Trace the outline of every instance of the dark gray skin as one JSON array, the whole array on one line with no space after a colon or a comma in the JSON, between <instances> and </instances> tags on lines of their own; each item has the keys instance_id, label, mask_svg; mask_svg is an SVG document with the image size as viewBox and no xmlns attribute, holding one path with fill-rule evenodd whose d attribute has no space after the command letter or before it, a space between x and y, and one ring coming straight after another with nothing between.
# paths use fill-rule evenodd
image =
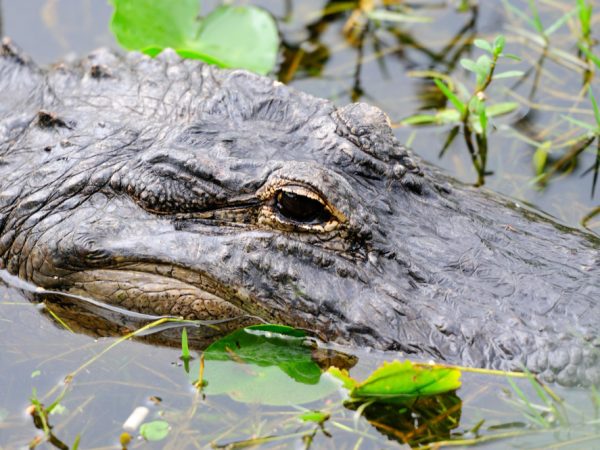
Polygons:
<instances>
[{"instance_id":1,"label":"dark gray skin","mask_svg":"<svg viewBox=\"0 0 600 450\"><path fill-rule=\"evenodd\" d=\"M567 385L600 384L600 241L590 234L566 228L490 192L460 185L418 160L394 138L385 114L371 106L356 103L342 108L245 71L224 71L192 60L181 61L171 50L154 59L133 53L122 56L101 50L79 61L39 69L5 39L0 55L0 268L45 288L84 296L143 313L202 319L241 317L239 323L253 322L248 316L313 330L320 336L337 342L404 352L409 357L463 365L540 373L544 379Z\"/></svg>"}]
</instances>

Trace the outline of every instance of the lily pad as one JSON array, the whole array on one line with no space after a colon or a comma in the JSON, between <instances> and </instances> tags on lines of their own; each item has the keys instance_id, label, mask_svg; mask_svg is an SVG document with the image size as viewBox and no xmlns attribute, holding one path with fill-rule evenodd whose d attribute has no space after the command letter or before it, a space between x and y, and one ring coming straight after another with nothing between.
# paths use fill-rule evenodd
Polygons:
<instances>
[{"instance_id":1,"label":"lily pad","mask_svg":"<svg viewBox=\"0 0 600 450\"><path fill-rule=\"evenodd\" d=\"M196 0L181 0L174 2L170 0L111 0L115 9L111 22L111 29L120 45L129 50L138 50L154 57L166 48L173 48L182 57L202 60L208 63L231 68L244 68L262 74L272 71L275 65L279 46L279 37L276 24L271 15L263 9L252 6L220 6L203 19L199 19L200 3Z\"/></svg>"},{"instance_id":2,"label":"lily pad","mask_svg":"<svg viewBox=\"0 0 600 450\"><path fill-rule=\"evenodd\" d=\"M248 6L222 6L216 9L203 20L197 38L198 45L196 49L205 54L220 60L225 67L241 67L262 74L270 72L276 64L277 51L279 44L279 38L276 25L270 14L259 8Z\"/></svg>"},{"instance_id":3,"label":"lily pad","mask_svg":"<svg viewBox=\"0 0 600 450\"><path fill-rule=\"evenodd\" d=\"M209 346L204 353L205 364L203 377L207 384L203 391L208 395L226 394L238 401L248 403L260 403L274 405L291 405L308 403L319 399L337 390L337 383L329 377L322 377L322 369L311 359L312 349L306 345L304 332L288 327L273 325L258 325L239 330L223 338ZM195 369L191 369L191 373L198 374L198 365Z\"/></svg>"}]
</instances>

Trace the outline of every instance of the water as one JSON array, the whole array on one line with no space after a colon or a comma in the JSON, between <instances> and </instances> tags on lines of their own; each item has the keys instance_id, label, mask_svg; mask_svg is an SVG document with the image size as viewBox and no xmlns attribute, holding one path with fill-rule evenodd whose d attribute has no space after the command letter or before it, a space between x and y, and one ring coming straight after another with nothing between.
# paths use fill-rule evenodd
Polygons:
<instances>
[{"instance_id":1,"label":"water","mask_svg":"<svg viewBox=\"0 0 600 450\"><path fill-rule=\"evenodd\" d=\"M313 448L400 448L398 429L377 420L367 421L341 405L338 391L320 401L299 408L238 403L225 395L203 397L192 385L179 360L180 349L128 340L101 354L116 338L102 336L102 331L82 322L69 324L78 332L70 332L18 290L0 284L0 449L26 448L41 433L26 412L32 396L48 405L64 388L63 409L49 417L56 438L71 447L79 434L82 448L118 448L122 424L137 406L150 408L148 420L166 420L172 427L166 440L151 444L136 439L129 448L198 448L269 436L261 445L270 448L303 448L311 441ZM500 2L484 2L475 18L441 2L415 2L421 14L432 17L436 25L406 24L368 30L360 47L345 39L342 31L348 14L320 17L323 9L343 2L265 0L257 3L269 9L279 21L286 49L277 76L295 87L342 104L359 99L381 106L396 123L441 99L429 85L409 74L419 70L452 71L458 80L467 80L457 61L476 52L464 42L475 34L492 37L501 31L509 36L509 52L520 54L525 62L507 68L528 70L531 61L539 61L541 50L530 39L519 37L518 21L506 14ZM582 73L546 57L537 90L532 96L532 79L509 91L515 83L505 83L492 93L497 100L527 98L516 112L497 120L491 138L486 187L527 202L577 228L582 218L598 205L598 195L591 197L592 173L583 174L594 162L594 152L583 152L570 172L554 177L544 190L532 183L535 174L531 164L534 147L515 137L515 132L542 140L575 134L560 116L585 109L578 117L592 122L588 100L580 94ZM506 399L511 390L504 378L464 374L464 386L458 393L462 403L449 417L456 422L445 431L466 440L482 435L507 434L507 440L485 443L488 448L544 448L551 444L565 448L591 448L600 444L599 429L584 423L596 420L589 391L558 390L579 411L566 411L573 425L530 435L535 426ZM81 55L99 46L116 46L107 26L112 11L106 2L87 0L2 0L3 30L40 64L48 64L70 55ZM399 139L411 142L416 153L470 184L477 178L460 136L440 159L438 155L450 128L395 128ZM359 363L352 373L360 378L394 355L359 351ZM324 409L333 414L325 426L330 438L313 423L303 423L296 418L305 408ZM573 52L573 23L553 35L555 45ZM549 24L565 9L558 3L541 5L544 22ZM526 380L518 383L534 400L536 397ZM65 377L92 360L66 384ZM217 2L203 2L203 11L210 11ZM600 232L598 218L587 226ZM526 2L512 2L524 8ZM362 64L356 65L362 51ZM531 105L545 105L535 110Z\"/></svg>"}]
</instances>

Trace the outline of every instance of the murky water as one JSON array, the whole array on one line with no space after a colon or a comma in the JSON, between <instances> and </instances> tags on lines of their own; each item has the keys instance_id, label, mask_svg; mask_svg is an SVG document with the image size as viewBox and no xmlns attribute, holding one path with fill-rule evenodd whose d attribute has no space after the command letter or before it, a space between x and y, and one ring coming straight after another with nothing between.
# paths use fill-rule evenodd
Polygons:
<instances>
[{"instance_id":1,"label":"murky water","mask_svg":"<svg viewBox=\"0 0 600 450\"><path fill-rule=\"evenodd\" d=\"M501 2L483 2L477 15L457 12L453 2L416 1L420 14L431 17L435 24L400 24L366 29L361 42L350 42L342 33L349 13L322 15L323 9L339 6L345 2L263 0L257 3L269 9L279 21L286 49L277 77L295 87L342 104L358 99L379 105L395 123L441 100L428 83L409 75L417 71L436 70L453 72L458 80L467 80L457 61L476 52L466 42L476 34L491 37L500 32L509 36L509 52L519 54L525 61L506 68L528 70L534 60L541 68L539 85L534 84L535 72L523 84L505 83L491 93L499 101L517 99L522 105L516 112L495 121L496 130L491 134L486 187L530 203L574 227L598 204L599 193L591 195L595 154L589 150L582 153L570 170L554 177L543 190L532 181L535 175L531 159L535 148L516 135L559 142L562 135L577 135L560 116L577 113L580 119L592 121L590 103L580 91L583 74L579 67L551 57L541 59L541 48L519 30L523 25L506 13ZM48 404L66 387L66 394L57 413L50 417L53 433L69 447L81 435L81 448L118 448L122 424L136 406L147 406L150 418L168 421L172 428L167 439L154 444L134 440L130 448L203 448L213 443L223 444L270 435L261 445L273 448L303 448L314 431L313 448L378 448L399 446L394 428L381 422L379 428L340 406L337 392L320 401L300 408L250 405L234 401L225 395L202 398L193 387L178 358L180 350L130 341L119 344L80 371L67 387L64 378L106 349L115 340L69 332L15 289L0 286L0 449L26 448L41 432L26 413L32 395ZM562 448L591 448L600 445L599 430L581 423L595 421L590 392L560 390L569 404L586 413L584 417L570 415L573 427L528 435L532 424L503 398L509 386L504 379L465 374L465 386L458 393L463 402L447 431L467 441L481 435L504 433L510 441L489 441L489 448L545 448L550 442ZM107 28L112 8L105 2L88 0L1 0L3 31L41 64L48 64L70 55L81 55L99 46L116 46ZM396 131L401 141L410 141L417 154L442 167L464 182L475 182L476 176L463 140L457 138L442 158L438 157L450 128L446 127L413 128L397 126ZM331 409L332 418L325 426L330 438L314 425L297 421L298 414L305 408ZM363 352L354 374L366 374L391 355ZM552 36L557 46L573 53L572 22ZM551 24L571 2L542 3L543 20ZM210 11L217 2L203 2L203 11ZM600 222L597 218L588 225L599 232ZM525 8L526 2L512 2ZM553 159L561 158L558 149Z\"/></svg>"}]
</instances>

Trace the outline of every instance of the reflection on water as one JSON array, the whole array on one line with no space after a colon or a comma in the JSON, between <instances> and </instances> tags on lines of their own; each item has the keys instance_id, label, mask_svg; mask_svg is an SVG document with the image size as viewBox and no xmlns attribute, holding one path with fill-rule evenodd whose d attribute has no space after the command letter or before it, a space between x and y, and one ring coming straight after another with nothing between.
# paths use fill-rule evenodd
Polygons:
<instances>
[{"instance_id":1,"label":"reflection on water","mask_svg":"<svg viewBox=\"0 0 600 450\"><path fill-rule=\"evenodd\" d=\"M345 355L338 348L308 349L309 359L289 358L287 352L279 354L271 348L243 352L244 343L238 340L223 346L222 356L195 358L189 368L181 362L178 339L155 334L142 338L145 343L99 336L107 333L107 327L74 303L50 317L45 317L50 310L30 302L18 289L0 285L0 368L0 448L21 448L42 436L43 423L37 412L32 419L26 412L32 397L47 406L60 399L59 411L47 416L56 448L69 448L81 434L81 448L105 448L118 442L123 423L136 407L143 406L150 410L146 422L158 420L167 422L171 428L167 440L154 443L137 442L132 448L203 448L209 445L243 447L255 444L268 448L287 448L311 443L314 448L386 448L394 442L421 449L440 439L469 443L477 439L490 440L490 448L505 449L509 438L520 448L529 443L535 449L551 443L574 442L600 443L600 434L594 427L593 399L588 391L562 389L557 392L567 399L566 419L560 417L539 398L525 379L517 383L532 406L528 407L502 378L463 373L463 386L458 393L425 398L404 404L344 403L344 391L315 372L316 366L326 367L330 363L351 368L354 379L363 379L384 361L398 358L397 354L355 349L340 349L353 354ZM528 419L529 407L540 411L550 427L546 430ZM301 415L314 410L320 411L327 419L321 423L300 420ZM109 332L122 335L130 330L116 326ZM208 382L200 391L197 387L199 377ZM270 398L266 404L257 405L256 398ZM64 311L69 311L72 320L64 321ZM149 345L146 339L155 339L159 345Z\"/></svg>"}]
</instances>

